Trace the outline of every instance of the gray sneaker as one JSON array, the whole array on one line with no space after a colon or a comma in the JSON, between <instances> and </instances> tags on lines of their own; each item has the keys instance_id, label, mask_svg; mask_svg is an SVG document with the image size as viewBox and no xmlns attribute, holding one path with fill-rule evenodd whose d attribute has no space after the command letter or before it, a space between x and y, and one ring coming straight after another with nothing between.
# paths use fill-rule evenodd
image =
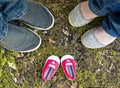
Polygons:
<instances>
[{"instance_id":1,"label":"gray sneaker","mask_svg":"<svg viewBox=\"0 0 120 88\"><path fill-rule=\"evenodd\" d=\"M44 6L41 4L37 2L30 0L26 0L28 7L28 9L24 16L23 16L20 18L18 19L23 22L29 26L30 26L36 29L41 30L49 30L52 26L53 28L54 22L54 18L50 11Z\"/></svg>"},{"instance_id":2,"label":"gray sneaker","mask_svg":"<svg viewBox=\"0 0 120 88\"><path fill-rule=\"evenodd\" d=\"M69 22L72 26L76 27L80 27L85 25L91 22L93 19L89 19L89 20L84 18L82 14L80 9L81 3L76 6L75 7L70 13L68 17Z\"/></svg>"},{"instance_id":3,"label":"gray sneaker","mask_svg":"<svg viewBox=\"0 0 120 88\"><path fill-rule=\"evenodd\" d=\"M114 37L110 39L107 39L108 40L108 44L105 45L100 43L95 36L95 30L98 30L99 27L93 28L89 30L86 33L83 34L81 38L81 41L83 45L88 48L95 49L95 48L102 48L102 47L105 47L110 44L116 39L116 37ZM103 37L104 38L106 39L105 37ZM102 34L101 34L102 35ZM102 37L102 36L101 37Z\"/></svg>"},{"instance_id":4,"label":"gray sneaker","mask_svg":"<svg viewBox=\"0 0 120 88\"><path fill-rule=\"evenodd\" d=\"M37 34L32 31L25 28L19 27L15 25L9 24L8 25L8 31L6 36L1 40L0 41L0 45L1 45L7 49L12 51L21 52L30 52L36 50L41 44L41 39Z\"/></svg>"}]
</instances>

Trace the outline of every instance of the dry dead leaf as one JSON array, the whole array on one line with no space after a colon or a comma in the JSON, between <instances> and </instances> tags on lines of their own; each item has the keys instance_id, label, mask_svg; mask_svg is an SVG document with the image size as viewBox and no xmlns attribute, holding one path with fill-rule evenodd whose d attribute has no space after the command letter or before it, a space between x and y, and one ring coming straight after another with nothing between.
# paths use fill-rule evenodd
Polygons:
<instances>
[{"instance_id":1,"label":"dry dead leaf","mask_svg":"<svg viewBox=\"0 0 120 88\"><path fill-rule=\"evenodd\" d=\"M78 83L76 82L72 84L71 87L72 88L77 88Z\"/></svg>"},{"instance_id":2,"label":"dry dead leaf","mask_svg":"<svg viewBox=\"0 0 120 88\"><path fill-rule=\"evenodd\" d=\"M49 42L52 43L57 43L50 37L48 37Z\"/></svg>"},{"instance_id":3,"label":"dry dead leaf","mask_svg":"<svg viewBox=\"0 0 120 88\"><path fill-rule=\"evenodd\" d=\"M60 0L61 3L65 3L65 0Z\"/></svg>"},{"instance_id":4,"label":"dry dead leaf","mask_svg":"<svg viewBox=\"0 0 120 88\"><path fill-rule=\"evenodd\" d=\"M65 35L69 36L70 35L69 32L63 29L62 31Z\"/></svg>"}]
</instances>

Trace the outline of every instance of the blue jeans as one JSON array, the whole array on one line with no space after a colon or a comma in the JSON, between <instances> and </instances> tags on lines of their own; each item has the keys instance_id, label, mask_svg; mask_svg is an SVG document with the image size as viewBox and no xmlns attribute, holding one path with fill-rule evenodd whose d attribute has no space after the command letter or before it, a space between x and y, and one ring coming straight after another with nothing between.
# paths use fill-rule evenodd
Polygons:
<instances>
[{"instance_id":1,"label":"blue jeans","mask_svg":"<svg viewBox=\"0 0 120 88\"><path fill-rule=\"evenodd\" d=\"M17 19L23 15L24 15L27 9L27 6L25 0L0 0L0 41L3 37L4 39L4 37L7 33L8 29L8 21L14 20Z\"/></svg>"},{"instance_id":2,"label":"blue jeans","mask_svg":"<svg viewBox=\"0 0 120 88\"><path fill-rule=\"evenodd\" d=\"M110 35L115 37L120 38L120 0L89 0L89 7L93 13L99 16L103 16L107 15L107 16L103 22L102 27L104 29L106 33L110 34Z\"/></svg>"}]
</instances>

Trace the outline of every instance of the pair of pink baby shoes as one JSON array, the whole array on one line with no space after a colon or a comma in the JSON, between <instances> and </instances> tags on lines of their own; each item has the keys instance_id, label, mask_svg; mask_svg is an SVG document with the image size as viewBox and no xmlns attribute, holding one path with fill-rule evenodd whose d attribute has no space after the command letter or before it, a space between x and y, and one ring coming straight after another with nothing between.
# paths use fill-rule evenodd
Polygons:
<instances>
[{"instance_id":1,"label":"pair of pink baby shoes","mask_svg":"<svg viewBox=\"0 0 120 88\"><path fill-rule=\"evenodd\" d=\"M43 80L47 81L51 79L53 77L57 70L60 64L60 61L64 72L66 76L69 80L75 80L76 76L76 64L74 58L70 55L65 55L61 58L61 62L59 58L60 57L58 57L54 55L50 56L49 56L46 61L43 68L42 75Z\"/></svg>"}]
</instances>

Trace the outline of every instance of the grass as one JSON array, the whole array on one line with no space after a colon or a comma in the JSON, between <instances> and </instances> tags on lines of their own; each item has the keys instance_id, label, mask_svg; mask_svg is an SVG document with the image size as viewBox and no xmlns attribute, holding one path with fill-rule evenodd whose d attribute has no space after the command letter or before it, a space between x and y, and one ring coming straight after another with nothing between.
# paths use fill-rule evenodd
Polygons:
<instances>
[{"instance_id":1,"label":"grass","mask_svg":"<svg viewBox=\"0 0 120 88\"><path fill-rule=\"evenodd\" d=\"M47 31L37 31L37 33L41 36L42 40L42 44L40 48L37 50L33 52L27 53L18 53L12 52L7 50L0 46L0 88L120 88L120 40L116 40L115 42L104 48L98 49L89 49L84 47L81 43L80 39L83 33L85 33L87 30L96 26L100 26L104 17L95 19L93 22L83 27L77 28L72 27L69 23L68 20L68 16L69 12L73 9L75 5L77 5L79 0L65 0L67 1L61 0L35 0L41 2L46 6L48 7L55 17L55 24L53 28L51 30ZM51 55L56 55L60 57L61 58L64 54L69 54L74 56L77 63L77 76L75 81L69 81L65 76L61 67L61 65L54 77L50 81L46 82L42 81L41 74L43 66L47 57ZM36 29L30 28L34 31Z\"/></svg>"}]
</instances>

